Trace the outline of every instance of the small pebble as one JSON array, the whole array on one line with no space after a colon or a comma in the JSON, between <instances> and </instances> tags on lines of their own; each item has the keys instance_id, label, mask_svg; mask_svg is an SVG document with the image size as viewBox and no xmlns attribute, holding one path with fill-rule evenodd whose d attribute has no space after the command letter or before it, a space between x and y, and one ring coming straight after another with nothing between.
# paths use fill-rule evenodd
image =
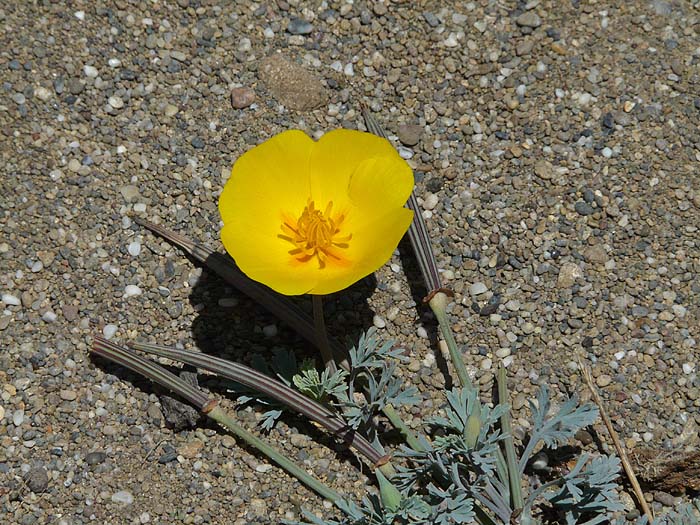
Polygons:
<instances>
[{"instance_id":1,"label":"small pebble","mask_svg":"<svg viewBox=\"0 0 700 525\"><path fill-rule=\"evenodd\" d=\"M134 498L131 492L124 490L123 491L119 491L112 494L111 499L112 502L121 504L126 505L130 505L134 502Z\"/></svg>"},{"instance_id":2,"label":"small pebble","mask_svg":"<svg viewBox=\"0 0 700 525\"><path fill-rule=\"evenodd\" d=\"M21 304L21 300L17 296L7 293L1 295L2 299L2 300L6 305L11 306L20 306Z\"/></svg>"},{"instance_id":3,"label":"small pebble","mask_svg":"<svg viewBox=\"0 0 700 525\"><path fill-rule=\"evenodd\" d=\"M427 210L433 210L437 205L439 201L437 195L433 193L429 193L424 197L423 202L423 208Z\"/></svg>"},{"instance_id":4,"label":"small pebble","mask_svg":"<svg viewBox=\"0 0 700 525\"><path fill-rule=\"evenodd\" d=\"M48 474L45 468L40 466L38 466L30 469L23 477L24 481L29 489L36 494L44 492L48 487L49 481Z\"/></svg>"},{"instance_id":5,"label":"small pebble","mask_svg":"<svg viewBox=\"0 0 700 525\"><path fill-rule=\"evenodd\" d=\"M488 291L488 287L482 282L476 282L471 285L469 289L469 293L473 296L475 296L483 294L487 292Z\"/></svg>"},{"instance_id":6,"label":"small pebble","mask_svg":"<svg viewBox=\"0 0 700 525\"><path fill-rule=\"evenodd\" d=\"M296 18L292 18L289 23L286 29L290 34L297 35L305 35L311 33L313 30L313 26L309 22L302 19Z\"/></svg>"},{"instance_id":7,"label":"small pebble","mask_svg":"<svg viewBox=\"0 0 700 525\"><path fill-rule=\"evenodd\" d=\"M106 452L98 451L94 451L89 453L85 456L85 462L89 465L94 466L102 463L106 460L107 456Z\"/></svg>"},{"instance_id":8,"label":"small pebble","mask_svg":"<svg viewBox=\"0 0 700 525\"><path fill-rule=\"evenodd\" d=\"M255 101L255 93L252 89L244 87L239 87L231 90L230 96L232 107L235 109L242 109L251 106Z\"/></svg>"},{"instance_id":9,"label":"small pebble","mask_svg":"<svg viewBox=\"0 0 700 525\"><path fill-rule=\"evenodd\" d=\"M142 290L138 286L134 285L127 285L124 290L124 297L128 298L129 297L137 296L142 294Z\"/></svg>"},{"instance_id":10,"label":"small pebble","mask_svg":"<svg viewBox=\"0 0 700 525\"><path fill-rule=\"evenodd\" d=\"M606 374L600 374L596 379L596 384L600 387L605 387L609 385L612 381L612 377Z\"/></svg>"},{"instance_id":11,"label":"small pebble","mask_svg":"<svg viewBox=\"0 0 700 525\"><path fill-rule=\"evenodd\" d=\"M12 418L13 424L17 427L21 426L24 421L24 417L25 415L24 410L20 409L16 409L12 414Z\"/></svg>"},{"instance_id":12,"label":"small pebble","mask_svg":"<svg viewBox=\"0 0 700 525\"><path fill-rule=\"evenodd\" d=\"M112 324L108 324L104 326L103 331L103 336L108 340L112 338L116 333L118 328L116 325Z\"/></svg>"},{"instance_id":13,"label":"small pebble","mask_svg":"<svg viewBox=\"0 0 700 525\"><path fill-rule=\"evenodd\" d=\"M278 331L276 324L270 324L265 326L264 326L262 330L264 335L267 337L274 337L277 335Z\"/></svg>"},{"instance_id":14,"label":"small pebble","mask_svg":"<svg viewBox=\"0 0 700 525\"><path fill-rule=\"evenodd\" d=\"M124 101L119 97L115 96L111 96L108 98L108 102L111 107L115 109L120 109L124 107Z\"/></svg>"},{"instance_id":15,"label":"small pebble","mask_svg":"<svg viewBox=\"0 0 700 525\"><path fill-rule=\"evenodd\" d=\"M141 252L141 243L138 241L132 241L128 246L128 253L133 256L138 256Z\"/></svg>"},{"instance_id":16,"label":"small pebble","mask_svg":"<svg viewBox=\"0 0 700 525\"><path fill-rule=\"evenodd\" d=\"M93 66L89 65L85 65L83 69L85 75L90 78L94 78L98 76L98 69Z\"/></svg>"},{"instance_id":17,"label":"small pebble","mask_svg":"<svg viewBox=\"0 0 700 525\"><path fill-rule=\"evenodd\" d=\"M374 315L373 320L373 324L376 328L381 329L386 327L386 323L384 319L380 316L378 315Z\"/></svg>"}]
</instances>

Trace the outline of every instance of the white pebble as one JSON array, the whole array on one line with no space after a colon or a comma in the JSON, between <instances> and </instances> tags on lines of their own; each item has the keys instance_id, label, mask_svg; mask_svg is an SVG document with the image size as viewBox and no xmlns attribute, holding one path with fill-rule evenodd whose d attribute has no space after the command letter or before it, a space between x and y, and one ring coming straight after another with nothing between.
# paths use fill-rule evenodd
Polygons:
<instances>
[{"instance_id":1,"label":"white pebble","mask_svg":"<svg viewBox=\"0 0 700 525\"><path fill-rule=\"evenodd\" d=\"M501 348L496 351L496 356L501 359L503 359L511 355L511 349L509 348Z\"/></svg>"},{"instance_id":2,"label":"white pebble","mask_svg":"<svg viewBox=\"0 0 700 525\"><path fill-rule=\"evenodd\" d=\"M133 503L134 499L133 495L129 491L123 490L125 491L121 491L114 493L111 497L111 501L115 503L120 503L126 505L130 505Z\"/></svg>"},{"instance_id":3,"label":"white pebble","mask_svg":"<svg viewBox=\"0 0 700 525\"><path fill-rule=\"evenodd\" d=\"M346 64L343 70L344 74L351 77L354 76L354 68L352 63L347 63L349 64Z\"/></svg>"},{"instance_id":4,"label":"white pebble","mask_svg":"<svg viewBox=\"0 0 700 525\"><path fill-rule=\"evenodd\" d=\"M695 370L695 364L693 363L687 362L682 365L682 367L684 374L689 375Z\"/></svg>"},{"instance_id":5,"label":"white pebble","mask_svg":"<svg viewBox=\"0 0 700 525\"><path fill-rule=\"evenodd\" d=\"M488 291L488 287L482 282L476 282L471 285L469 289L470 294L474 296L483 294L484 293Z\"/></svg>"},{"instance_id":6,"label":"white pebble","mask_svg":"<svg viewBox=\"0 0 700 525\"><path fill-rule=\"evenodd\" d=\"M38 98L43 101L47 101L51 96L51 91L50 91L46 88L42 86L39 87L34 90L34 95Z\"/></svg>"},{"instance_id":7,"label":"white pebble","mask_svg":"<svg viewBox=\"0 0 700 525\"><path fill-rule=\"evenodd\" d=\"M120 109L124 107L124 101L119 97L115 96L111 96L108 98L108 102L111 107L115 109Z\"/></svg>"},{"instance_id":8,"label":"white pebble","mask_svg":"<svg viewBox=\"0 0 700 525\"><path fill-rule=\"evenodd\" d=\"M252 50L252 43L250 39L244 37L239 41L238 50L242 52L248 52Z\"/></svg>"},{"instance_id":9,"label":"white pebble","mask_svg":"<svg viewBox=\"0 0 700 525\"><path fill-rule=\"evenodd\" d=\"M520 308L520 304L518 300L512 299L514 300L509 300L505 305L506 309L510 311L518 311Z\"/></svg>"},{"instance_id":10,"label":"white pebble","mask_svg":"<svg viewBox=\"0 0 700 525\"><path fill-rule=\"evenodd\" d=\"M126 153L127 149L125 146L121 145L119 145L116 149L117 154L122 154Z\"/></svg>"},{"instance_id":11,"label":"white pebble","mask_svg":"<svg viewBox=\"0 0 700 525\"><path fill-rule=\"evenodd\" d=\"M420 326L417 330L416 332L417 336L421 338L426 339L428 338L428 336L427 332L424 327Z\"/></svg>"},{"instance_id":12,"label":"white pebble","mask_svg":"<svg viewBox=\"0 0 700 525\"><path fill-rule=\"evenodd\" d=\"M56 313L50 310L48 310L42 315L42 319L46 322L52 322L56 321L57 317Z\"/></svg>"},{"instance_id":13,"label":"white pebble","mask_svg":"<svg viewBox=\"0 0 700 525\"><path fill-rule=\"evenodd\" d=\"M505 368L509 367L512 363L514 359L512 355L510 356L508 356L502 360L502 363Z\"/></svg>"},{"instance_id":14,"label":"white pebble","mask_svg":"<svg viewBox=\"0 0 700 525\"><path fill-rule=\"evenodd\" d=\"M33 273L37 273L41 271L43 268L43 264L41 261L37 261L32 264L31 270Z\"/></svg>"},{"instance_id":15,"label":"white pebble","mask_svg":"<svg viewBox=\"0 0 700 525\"><path fill-rule=\"evenodd\" d=\"M278 331L277 326L274 324L269 324L271 325L266 325L262 330L264 335L267 337L273 337L277 335Z\"/></svg>"},{"instance_id":16,"label":"white pebble","mask_svg":"<svg viewBox=\"0 0 700 525\"><path fill-rule=\"evenodd\" d=\"M680 317L685 317L687 310L684 306L676 304L675 304L673 305L672 306L672 310L675 316Z\"/></svg>"},{"instance_id":17,"label":"white pebble","mask_svg":"<svg viewBox=\"0 0 700 525\"><path fill-rule=\"evenodd\" d=\"M116 325L112 324L108 324L104 326L103 331L103 336L107 339L111 339L116 333L118 328Z\"/></svg>"},{"instance_id":18,"label":"white pebble","mask_svg":"<svg viewBox=\"0 0 700 525\"><path fill-rule=\"evenodd\" d=\"M613 152L611 148L607 147L604 147L601 152L604 157L607 158L611 158Z\"/></svg>"},{"instance_id":19,"label":"white pebble","mask_svg":"<svg viewBox=\"0 0 700 525\"><path fill-rule=\"evenodd\" d=\"M124 290L124 297L129 297L141 295L142 291L138 286L134 285L127 285Z\"/></svg>"},{"instance_id":20,"label":"white pebble","mask_svg":"<svg viewBox=\"0 0 700 525\"><path fill-rule=\"evenodd\" d=\"M623 359L625 357L626 353L625 351L619 351L614 354L615 359L619 361Z\"/></svg>"},{"instance_id":21,"label":"white pebble","mask_svg":"<svg viewBox=\"0 0 700 525\"><path fill-rule=\"evenodd\" d=\"M375 327L380 329L385 328L386 324L385 320L380 316L378 315L374 315L373 320L373 324Z\"/></svg>"},{"instance_id":22,"label":"white pebble","mask_svg":"<svg viewBox=\"0 0 700 525\"><path fill-rule=\"evenodd\" d=\"M274 38L275 34L272 29L268 27L269 28L265 28L264 33L264 37L268 39Z\"/></svg>"},{"instance_id":23,"label":"white pebble","mask_svg":"<svg viewBox=\"0 0 700 525\"><path fill-rule=\"evenodd\" d=\"M516 94L519 96L523 96L526 94L527 88L523 83L516 88Z\"/></svg>"},{"instance_id":24,"label":"white pebble","mask_svg":"<svg viewBox=\"0 0 700 525\"><path fill-rule=\"evenodd\" d=\"M12 417L13 424L18 427L21 426L24 421L24 410L22 409L18 409L13 412Z\"/></svg>"},{"instance_id":25,"label":"white pebble","mask_svg":"<svg viewBox=\"0 0 700 525\"><path fill-rule=\"evenodd\" d=\"M592 95L586 92L583 93L578 96L578 103L581 105L586 105L590 103L592 96Z\"/></svg>"},{"instance_id":26,"label":"white pebble","mask_svg":"<svg viewBox=\"0 0 700 525\"><path fill-rule=\"evenodd\" d=\"M98 76L98 69L93 66L89 65L85 65L84 68L84 72L87 77L94 78Z\"/></svg>"},{"instance_id":27,"label":"white pebble","mask_svg":"<svg viewBox=\"0 0 700 525\"><path fill-rule=\"evenodd\" d=\"M427 193L423 200L423 208L427 210L432 210L437 206L438 202L438 198L436 194L432 193Z\"/></svg>"},{"instance_id":28,"label":"white pebble","mask_svg":"<svg viewBox=\"0 0 700 525\"><path fill-rule=\"evenodd\" d=\"M460 44L455 33L451 32L448 36L443 42L443 46L450 48L456 47Z\"/></svg>"},{"instance_id":29,"label":"white pebble","mask_svg":"<svg viewBox=\"0 0 700 525\"><path fill-rule=\"evenodd\" d=\"M133 205L133 210L138 213L142 213L146 211L146 204L144 203L137 203Z\"/></svg>"},{"instance_id":30,"label":"white pebble","mask_svg":"<svg viewBox=\"0 0 700 525\"><path fill-rule=\"evenodd\" d=\"M22 303L21 302L19 298L11 294L7 293L3 294L2 295L2 301L7 305L18 306Z\"/></svg>"},{"instance_id":31,"label":"white pebble","mask_svg":"<svg viewBox=\"0 0 700 525\"><path fill-rule=\"evenodd\" d=\"M85 12L81 10L74 12L74 16L81 21L83 21L85 18Z\"/></svg>"},{"instance_id":32,"label":"white pebble","mask_svg":"<svg viewBox=\"0 0 700 525\"><path fill-rule=\"evenodd\" d=\"M492 359L487 357L482 360L480 364L480 368L483 370L490 370L492 367Z\"/></svg>"},{"instance_id":33,"label":"white pebble","mask_svg":"<svg viewBox=\"0 0 700 525\"><path fill-rule=\"evenodd\" d=\"M653 438L653 434L650 432L645 432L642 436L643 440L647 443L651 441Z\"/></svg>"},{"instance_id":34,"label":"white pebble","mask_svg":"<svg viewBox=\"0 0 700 525\"><path fill-rule=\"evenodd\" d=\"M121 65L121 61L117 58L110 58L108 61L108 65L113 68L119 67Z\"/></svg>"},{"instance_id":35,"label":"white pebble","mask_svg":"<svg viewBox=\"0 0 700 525\"><path fill-rule=\"evenodd\" d=\"M405 147L399 147L398 150L400 157L406 160L410 159L414 156L414 152L411 150Z\"/></svg>"},{"instance_id":36,"label":"white pebble","mask_svg":"<svg viewBox=\"0 0 700 525\"><path fill-rule=\"evenodd\" d=\"M132 241L128 246L128 253L133 256L138 256L141 252L141 243L138 241Z\"/></svg>"},{"instance_id":37,"label":"white pebble","mask_svg":"<svg viewBox=\"0 0 700 525\"><path fill-rule=\"evenodd\" d=\"M330 68L339 73L343 71L343 66L341 62L339 61L334 61L334 62L330 64Z\"/></svg>"}]
</instances>

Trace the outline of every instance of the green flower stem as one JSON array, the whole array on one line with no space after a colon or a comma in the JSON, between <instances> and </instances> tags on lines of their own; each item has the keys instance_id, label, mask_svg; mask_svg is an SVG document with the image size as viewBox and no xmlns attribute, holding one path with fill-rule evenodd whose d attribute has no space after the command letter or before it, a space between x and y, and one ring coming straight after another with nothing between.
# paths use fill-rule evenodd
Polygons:
<instances>
[{"instance_id":1,"label":"green flower stem","mask_svg":"<svg viewBox=\"0 0 700 525\"><path fill-rule=\"evenodd\" d=\"M423 446L408 426L403 421L398 413L392 405L388 404L383 409L384 414L395 428L399 430L408 445L415 451L425 451Z\"/></svg>"},{"instance_id":2,"label":"green flower stem","mask_svg":"<svg viewBox=\"0 0 700 525\"><path fill-rule=\"evenodd\" d=\"M442 334L447 344L451 359L456 371L461 385L467 388L474 388L468 375L463 359L453 335L447 314L446 308L448 303L448 295L442 291L437 291L430 299L428 303L437 318Z\"/></svg>"},{"instance_id":3,"label":"green flower stem","mask_svg":"<svg viewBox=\"0 0 700 525\"><path fill-rule=\"evenodd\" d=\"M224 411L216 405L212 410L205 414L229 430L252 447L264 454L271 460L318 494L332 502L337 506L342 499L339 494L321 482L310 475L284 455L279 452L267 443L243 428L232 418Z\"/></svg>"},{"instance_id":4,"label":"green flower stem","mask_svg":"<svg viewBox=\"0 0 700 525\"><path fill-rule=\"evenodd\" d=\"M312 304L314 324L316 336L316 345L321 352L325 367L333 374L338 370L331 350L324 319L323 304L323 296L312 294Z\"/></svg>"},{"instance_id":5,"label":"green flower stem","mask_svg":"<svg viewBox=\"0 0 700 525\"><path fill-rule=\"evenodd\" d=\"M522 492L521 480L512 432L512 426L510 410L506 410L501 417L501 429L505 436L504 441L508 471L509 482L513 507L515 511L522 510L524 503ZM501 363L497 375L498 397L499 404L506 404L509 400L507 385L506 371L505 367Z\"/></svg>"}]
</instances>

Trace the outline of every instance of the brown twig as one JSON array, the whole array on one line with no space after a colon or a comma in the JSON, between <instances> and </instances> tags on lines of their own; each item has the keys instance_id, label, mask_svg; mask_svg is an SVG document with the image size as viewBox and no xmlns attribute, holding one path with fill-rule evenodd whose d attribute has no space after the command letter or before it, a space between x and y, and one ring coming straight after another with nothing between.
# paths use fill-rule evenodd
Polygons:
<instances>
[{"instance_id":1,"label":"brown twig","mask_svg":"<svg viewBox=\"0 0 700 525\"><path fill-rule=\"evenodd\" d=\"M593 381L590 370L579 356L578 360L582 375L591 393L594 400L600 411L601 417L613 441L616 450L621 460L623 467L644 514L648 517L649 523L653 521L653 514L647 503L634 471L629 460L626 452L621 442L603 405L603 401L598 393Z\"/></svg>"}]
</instances>

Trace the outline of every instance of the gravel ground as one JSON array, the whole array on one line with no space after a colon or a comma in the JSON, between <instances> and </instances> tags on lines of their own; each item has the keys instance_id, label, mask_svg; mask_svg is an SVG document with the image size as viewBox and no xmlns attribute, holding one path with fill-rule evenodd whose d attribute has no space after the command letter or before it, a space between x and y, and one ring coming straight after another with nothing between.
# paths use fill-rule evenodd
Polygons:
<instances>
[{"instance_id":1,"label":"gravel ground","mask_svg":"<svg viewBox=\"0 0 700 525\"><path fill-rule=\"evenodd\" d=\"M472 2L271 1L262 3L207 0L26 3L13 0L0 6L0 120L2 173L0 277L0 521L13 524L154 523L270 524L299 516L300 505L323 513L325 504L285 474L205 421L183 431L166 428L159 391L125 371L87 357L91 337L100 333L122 343L138 337L228 354L243 363L280 345L311 355L290 330L129 219L135 214L219 247L217 197L237 155L283 129L300 128L314 135L338 127L363 128L358 103L366 102L417 172L417 188L443 277L456 293L451 313L470 368L487 394L498 359L508 360L516 411L544 381L559 395L582 391L574 355L585 355L626 445L664 449L690 445L700 419L699 306L700 18L697 5L683 0ZM334 332L356 334L373 323L406 346L412 360L403 370L424 394L425 402L406 417L414 423L439 409L444 365L434 322L421 305L415 266L406 249L376 274L376 290L364 282L330 303ZM269 438L340 492L360 495L368 482L353 458L306 423L289 416ZM252 429L260 412L246 409L238 415ZM674 502L671 494L656 493L655 507Z\"/></svg>"}]
</instances>

